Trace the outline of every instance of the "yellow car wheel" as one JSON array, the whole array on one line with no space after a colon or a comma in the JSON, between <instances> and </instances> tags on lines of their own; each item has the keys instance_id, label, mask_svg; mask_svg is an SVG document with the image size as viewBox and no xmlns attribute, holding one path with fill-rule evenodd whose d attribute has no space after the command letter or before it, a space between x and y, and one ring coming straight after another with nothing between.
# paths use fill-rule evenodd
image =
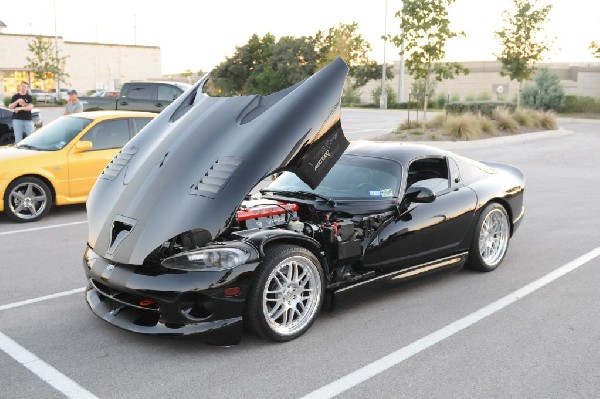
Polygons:
<instances>
[{"instance_id":1,"label":"yellow car wheel","mask_svg":"<svg viewBox=\"0 0 600 399\"><path fill-rule=\"evenodd\" d=\"M32 222L40 219L48 213L52 204L52 194L47 184L42 180L35 177L28 176L17 179L9 185L4 197L5 210L6 216L10 219L17 222Z\"/></svg>"}]
</instances>

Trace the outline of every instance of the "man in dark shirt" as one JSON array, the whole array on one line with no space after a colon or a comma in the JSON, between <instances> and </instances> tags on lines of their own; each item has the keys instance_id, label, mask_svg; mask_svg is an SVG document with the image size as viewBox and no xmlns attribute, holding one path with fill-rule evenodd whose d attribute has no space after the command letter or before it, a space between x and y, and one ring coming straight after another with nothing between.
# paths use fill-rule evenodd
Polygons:
<instances>
[{"instance_id":1,"label":"man in dark shirt","mask_svg":"<svg viewBox=\"0 0 600 399\"><path fill-rule=\"evenodd\" d=\"M9 109L13 110L13 127L15 138L15 144L33 133L33 126L31 109L33 109L33 99L28 93L29 84L26 82L21 82L19 92L13 96L8 107Z\"/></svg>"}]
</instances>

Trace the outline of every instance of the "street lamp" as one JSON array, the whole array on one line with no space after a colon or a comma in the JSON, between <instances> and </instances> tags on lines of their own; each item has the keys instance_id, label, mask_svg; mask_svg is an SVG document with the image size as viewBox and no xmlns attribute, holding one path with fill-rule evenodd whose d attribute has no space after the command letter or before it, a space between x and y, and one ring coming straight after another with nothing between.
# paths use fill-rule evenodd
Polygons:
<instances>
[{"instance_id":1,"label":"street lamp","mask_svg":"<svg viewBox=\"0 0 600 399\"><path fill-rule=\"evenodd\" d=\"M53 0L54 9L54 13L55 43L55 52L56 74L56 100L60 99L60 79L58 71L59 64L58 53L58 49L57 28L57 21L56 4L56 0Z\"/></svg>"},{"instance_id":2,"label":"street lamp","mask_svg":"<svg viewBox=\"0 0 600 399\"><path fill-rule=\"evenodd\" d=\"M387 100L386 77L386 53L387 31L387 0L385 0L384 24L383 51L382 75L381 84L380 109L387 109Z\"/></svg>"}]
</instances>

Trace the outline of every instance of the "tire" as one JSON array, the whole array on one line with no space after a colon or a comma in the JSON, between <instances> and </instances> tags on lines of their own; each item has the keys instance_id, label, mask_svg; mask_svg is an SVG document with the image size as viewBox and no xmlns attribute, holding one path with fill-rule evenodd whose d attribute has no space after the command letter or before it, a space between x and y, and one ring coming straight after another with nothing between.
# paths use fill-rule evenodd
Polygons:
<instances>
[{"instance_id":1,"label":"tire","mask_svg":"<svg viewBox=\"0 0 600 399\"><path fill-rule=\"evenodd\" d=\"M244 323L249 330L262 337L275 341L283 342L290 341L302 335L310 328L317 316L323 304L325 285L324 275L320 263L313 253L302 247L291 245L273 245L267 249L265 259L258 267L248 293L244 315Z\"/></svg>"},{"instance_id":2,"label":"tire","mask_svg":"<svg viewBox=\"0 0 600 399\"><path fill-rule=\"evenodd\" d=\"M7 125L1 124L0 125L0 146L2 146L9 145L14 143L14 135L11 129L9 129Z\"/></svg>"},{"instance_id":3,"label":"tire","mask_svg":"<svg viewBox=\"0 0 600 399\"><path fill-rule=\"evenodd\" d=\"M39 178L27 176L19 178L12 182L8 187L5 193L4 200L4 210L7 217L12 220L18 222L31 222L39 220L48 213L52 205L52 194L47 184Z\"/></svg>"},{"instance_id":4,"label":"tire","mask_svg":"<svg viewBox=\"0 0 600 399\"><path fill-rule=\"evenodd\" d=\"M502 262L507 252L510 239L510 224L508 215L505 208L501 205L497 203L490 203L482 211L476 226L466 266L471 269L486 272L495 270Z\"/></svg>"}]
</instances>

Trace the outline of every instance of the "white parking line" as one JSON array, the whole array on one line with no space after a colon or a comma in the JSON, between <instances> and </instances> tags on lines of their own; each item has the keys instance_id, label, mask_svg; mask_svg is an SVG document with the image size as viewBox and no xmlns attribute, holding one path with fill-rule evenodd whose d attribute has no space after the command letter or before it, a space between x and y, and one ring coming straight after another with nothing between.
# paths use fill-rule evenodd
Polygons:
<instances>
[{"instance_id":1,"label":"white parking line","mask_svg":"<svg viewBox=\"0 0 600 399\"><path fill-rule=\"evenodd\" d=\"M340 394L402 362L430 347L501 310L507 306L523 298L559 278L600 256L600 246L591 251L549 273L527 285L484 307L432 333L349 374L304 396L302 399L325 398L331 398Z\"/></svg>"},{"instance_id":2,"label":"white parking line","mask_svg":"<svg viewBox=\"0 0 600 399\"><path fill-rule=\"evenodd\" d=\"M13 303L8 304L4 305L0 305L0 311L1 311L18 307L47 300L70 295L83 292L85 291L85 287L75 289L66 291L44 296Z\"/></svg>"},{"instance_id":3,"label":"white parking line","mask_svg":"<svg viewBox=\"0 0 600 399\"><path fill-rule=\"evenodd\" d=\"M0 349L32 372L44 381L56 389L69 398L88 399L98 398L97 397L51 366L7 336L0 332Z\"/></svg>"},{"instance_id":4,"label":"white parking line","mask_svg":"<svg viewBox=\"0 0 600 399\"><path fill-rule=\"evenodd\" d=\"M70 226L74 225L78 225L87 223L87 221L78 221L80 222L75 222L60 224L46 226L24 229L2 232L0 232L0 236L17 234L20 233L28 232L37 231L55 228Z\"/></svg>"}]
</instances>

